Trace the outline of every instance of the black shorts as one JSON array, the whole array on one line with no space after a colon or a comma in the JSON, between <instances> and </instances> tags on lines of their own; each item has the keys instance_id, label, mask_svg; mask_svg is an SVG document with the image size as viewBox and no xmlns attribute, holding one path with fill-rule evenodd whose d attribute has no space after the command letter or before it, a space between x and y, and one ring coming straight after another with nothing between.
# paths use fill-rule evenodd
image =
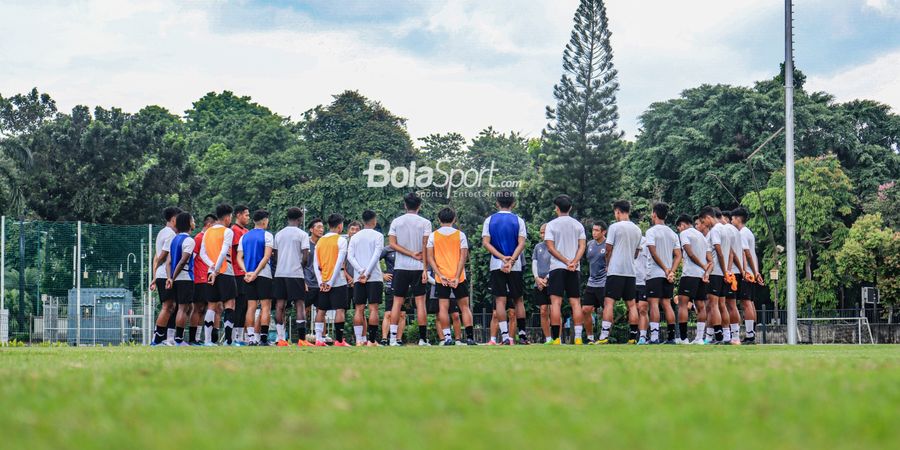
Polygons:
<instances>
[{"instance_id":1,"label":"black shorts","mask_svg":"<svg viewBox=\"0 0 900 450\"><path fill-rule=\"evenodd\" d=\"M393 309L394 299L392 292L389 292L385 299L385 313L389 313ZM410 308L409 306L409 302L404 301L403 305L401 307L401 311L407 312Z\"/></svg>"},{"instance_id":2,"label":"black shorts","mask_svg":"<svg viewBox=\"0 0 900 450\"><path fill-rule=\"evenodd\" d=\"M463 281L455 288L438 284L435 287L435 296L439 299L449 299L452 292L455 299L468 298L469 296L469 286L467 281Z\"/></svg>"},{"instance_id":3,"label":"black shorts","mask_svg":"<svg viewBox=\"0 0 900 450\"><path fill-rule=\"evenodd\" d=\"M566 298L580 298L580 271L571 271L567 269L554 269L549 273L548 293L552 296L558 296Z\"/></svg>"},{"instance_id":4,"label":"black shorts","mask_svg":"<svg viewBox=\"0 0 900 450\"><path fill-rule=\"evenodd\" d=\"M702 282L702 278L695 295L693 298L694 301L707 301L707 293L708 283Z\"/></svg>"},{"instance_id":5,"label":"black shorts","mask_svg":"<svg viewBox=\"0 0 900 450\"><path fill-rule=\"evenodd\" d=\"M635 297L637 301L642 302L646 302L647 300L647 292L646 285L636 285L635 288Z\"/></svg>"},{"instance_id":6,"label":"black shorts","mask_svg":"<svg viewBox=\"0 0 900 450\"><path fill-rule=\"evenodd\" d=\"M460 313L459 305L458 300L454 299L450 299L449 302L449 313L452 314L456 313Z\"/></svg>"},{"instance_id":7,"label":"black shorts","mask_svg":"<svg viewBox=\"0 0 900 450\"><path fill-rule=\"evenodd\" d=\"M175 300L175 294L173 289L166 289L166 279L162 278L155 278L155 285L159 296L160 302L173 301Z\"/></svg>"},{"instance_id":8,"label":"black shorts","mask_svg":"<svg viewBox=\"0 0 900 450\"><path fill-rule=\"evenodd\" d=\"M668 299L672 299L674 291L674 284L669 282L666 278L656 277L646 281L647 297L649 298Z\"/></svg>"},{"instance_id":9,"label":"black shorts","mask_svg":"<svg viewBox=\"0 0 900 450\"><path fill-rule=\"evenodd\" d=\"M367 281L367 283L363 284L358 282L354 284L353 291L354 305L379 304L383 303L384 287L384 282Z\"/></svg>"},{"instance_id":10,"label":"black shorts","mask_svg":"<svg viewBox=\"0 0 900 450\"><path fill-rule=\"evenodd\" d=\"M306 306L317 305L318 299L320 295L320 289L316 288L310 288L307 285L307 289L305 296L305 302Z\"/></svg>"},{"instance_id":11,"label":"black shorts","mask_svg":"<svg viewBox=\"0 0 900 450\"><path fill-rule=\"evenodd\" d=\"M234 275L234 278L236 286L236 294L235 298L236 304L242 303L246 304L247 299L246 295L247 289L247 285L244 279L244 275Z\"/></svg>"},{"instance_id":12,"label":"black shorts","mask_svg":"<svg viewBox=\"0 0 900 450\"><path fill-rule=\"evenodd\" d=\"M193 280L177 280L173 282L172 292L177 304L192 304L194 301L194 284Z\"/></svg>"},{"instance_id":13,"label":"black shorts","mask_svg":"<svg viewBox=\"0 0 900 450\"><path fill-rule=\"evenodd\" d=\"M616 275L608 275L606 283L606 297L614 300L615 301L621 300L628 301L632 301L636 299L636 290L635 277Z\"/></svg>"},{"instance_id":14,"label":"black shorts","mask_svg":"<svg viewBox=\"0 0 900 450\"><path fill-rule=\"evenodd\" d=\"M201 283L195 283L193 293L193 303L201 303L205 305L208 301L209 295L208 293L211 288L209 284L205 282Z\"/></svg>"},{"instance_id":15,"label":"black shorts","mask_svg":"<svg viewBox=\"0 0 900 450\"><path fill-rule=\"evenodd\" d=\"M273 297L273 279L259 276L250 283L246 283L244 286L245 292L245 298L248 300L271 300Z\"/></svg>"},{"instance_id":16,"label":"black shorts","mask_svg":"<svg viewBox=\"0 0 900 450\"><path fill-rule=\"evenodd\" d=\"M717 296L723 296L724 292L724 277L721 275L709 275L709 282L707 285L707 294Z\"/></svg>"},{"instance_id":17,"label":"black shorts","mask_svg":"<svg viewBox=\"0 0 900 450\"><path fill-rule=\"evenodd\" d=\"M304 278L295 278L277 277L273 279L273 285L272 294L274 299L279 300L285 300L288 304L292 304L297 301L301 300L305 301L306 293L306 286Z\"/></svg>"},{"instance_id":18,"label":"black shorts","mask_svg":"<svg viewBox=\"0 0 900 450\"><path fill-rule=\"evenodd\" d=\"M237 284L236 284L234 275L220 274L216 276L214 283L208 291L209 297L209 302L223 302L229 300L236 299L237 295Z\"/></svg>"},{"instance_id":19,"label":"black shorts","mask_svg":"<svg viewBox=\"0 0 900 450\"><path fill-rule=\"evenodd\" d=\"M742 278L739 284L739 289L737 299L740 300L748 300L755 301L756 297L757 285L756 283L747 281Z\"/></svg>"},{"instance_id":20,"label":"black shorts","mask_svg":"<svg viewBox=\"0 0 900 450\"><path fill-rule=\"evenodd\" d=\"M499 269L490 271L490 284L491 294L495 297L505 297L515 299L521 298L524 294L524 278L521 271L511 271L506 273Z\"/></svg>"},{"instance_id":21,"label":"black shorts","mask_svg":"<svg viewBox=\"0 0 900 450\"><path fill-rule=\"evenodd\" d=\"M534 293L534 299L535 304L539 306L544 305L550 305L549 295L547 291L547 286L542 289L538 289L536 286Z\"/></svg>"},{"instance_id":22,"label":"black shorts","mask_svg":"<svg viewBox=\"0 0 900 450\"><path fill-rule=\"evenodd\" d=\"M737 294L737 290L732 289L731 283L723 282L724 295L723 295L726 299L733 300L735 299ZM738 285L738 290L743 279L742 276L739 274L734 274Z\"/></svg>"},{"instance_id":23,"label":"black shorts","mask_svg":"<svg viewBox=\"0 0 900 450\"><path fill-rule=\"evenodd\" d=\"M697 293L699 289L702 284L702 278L698 277L682 276L679 282L678 291L677 291L679 296L685 296L689 299L694 299L697 297Z\"/></svg>"},{"instance_id":24,"label":"black shorts","mask_svg":"<svg viewBox=\"0 0 900 450\"><path fill-rule=\"evenodd\" d=\"M605 295L606 290L605 287L599 287L587 286L584 291L581 302L582 306L586 306L603 307L606 294Z\"/></svg>"},{"instance_id":25,"label":"black shorts","mask_svg":"<svg viewBox=\"0 0 900 450\"><path fill-rule=\"evenodd\" d=\"M341 286L333 287L327 292L323 292L319 291L315 305L317 309L328 311L329 310L348 309L349 303L348 299L349 291L348 286L345 285Z\"/></svg>"},{"instance_id":26,"label":"black shorts","mask_svg":"<svg viewBox=\"0 0 900 450\"><path fill-rule=\"evenodd\" d=\"M404 297L408 295L417 296L423 296L426 292L426 287L422 280L422 270L395 270L393 275L392 286L395 296Z\"/></svg>"}]
</instances>

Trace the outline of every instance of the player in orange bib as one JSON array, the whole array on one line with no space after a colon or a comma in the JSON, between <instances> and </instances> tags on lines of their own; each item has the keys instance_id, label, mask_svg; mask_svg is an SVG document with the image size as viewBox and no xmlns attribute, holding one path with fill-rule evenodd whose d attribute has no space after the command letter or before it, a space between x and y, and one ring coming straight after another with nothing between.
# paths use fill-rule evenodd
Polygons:
<instances>
[{"instance_id":1,"label":"player in orange bib","mask_svg":"<svg viewBox=\"0 0 900 450\"><path fill-rule=\"evenodd\" d=\"M468 244L466 236L463 232L453 227L456 217L455 211L450 208L444 208L437 214L441 227L429 235L427 243L427 255L428 261L434 272L436 295L439 301L438 321L442 330L444 340L443 345L454 345L449 316L450 297L452 293L458 303L462 322L466 333L466 345L475 345L474 336L473 320L469 305L469 289L465 273L465 265L468 255Z\"/></svg>"},{"instance_id":2,"label":"player in orange bib","mask_svg":"<svg viewBox=\"0 0 900 450\"><path fill-rule=\"evenodd\" d=\"M317 241L315 248L313 266L320 290L316 304L315 332L316 340L315 346L326 346L323 336L325 325L325 315L328 310L335 310L334 322L335 338L334 346L341 347L349 347L343 336L344 330L345 312L349 303L347 282L342 271L348 248L348 240L339 234L343 231L343 217L339 214L331 214L327 220L329 231Z\"/></svg>"}]
</instances>

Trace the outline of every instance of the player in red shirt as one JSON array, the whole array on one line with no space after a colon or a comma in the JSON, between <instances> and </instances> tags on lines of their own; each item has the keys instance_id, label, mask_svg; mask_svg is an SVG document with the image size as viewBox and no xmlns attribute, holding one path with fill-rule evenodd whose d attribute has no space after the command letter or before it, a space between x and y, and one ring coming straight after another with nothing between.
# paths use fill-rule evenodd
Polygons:
<instances>
[{"instance_id":1,"label":"player in red shirt","mask_svg":"<svg viewBox=\"0 0 900 450\"><path fill-rule=\"evenodd\" d=\"M209 214L204 217L201 231L194 237L195 243L194 252L194 306L190 320L189 337L188 343L193 346L202 346L202 336L201 329L208 299L207 289L208 273L208 268L201 258L199 257L199 253L205 231L217 220L213 214ZM214 328L215 332L217 338L217 328Z\"/></svg>"},{"instance_id":2,"label":"player in red shirt","mask_svg":"<svg viewBox=\"0 0 900 450\"><path fill-rule=\"evenodd\" d=\"M235 306L234 341L242 345L246 345L244 333L245 323L245 318L247 311L247 299L245 295L245 284L244 279L245 271L236 264L233 265L234 274L237 285L237 296L235 300ZM249 208L245 205L236 205L234 213L234 223L230 226L233 233L233 239L231 257L231 261L237 261L237 248L241 238L248 231L247 227L250 223L250 215Z\"/></svg>"}]
</instances>

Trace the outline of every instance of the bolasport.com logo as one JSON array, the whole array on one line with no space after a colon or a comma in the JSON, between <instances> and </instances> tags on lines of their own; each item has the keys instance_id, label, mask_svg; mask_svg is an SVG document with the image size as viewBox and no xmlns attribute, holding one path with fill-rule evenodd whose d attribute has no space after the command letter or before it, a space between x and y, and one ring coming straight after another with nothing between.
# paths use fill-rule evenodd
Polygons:
<instances>
[{"instance_id":1,"label":"bolasport.com logo","mask_svg":"<svg viewBox=\"0 0 900 450\"><path fill-rule=\"evenodd\" d=\"M423 196L439 196L449 198L453 196L484 196L493 195L489 191L496 188L518 188L521 181L507 180L494 180L494 176L498 171L493 160L489 167L472 168L464 169L456 167L450 167L450 163L445 161L439 161L432 167L411 162L408 166L401 166L393 167L389 161L384 159L371 159L363 174L367 176L367 188L382 188L390 185L396 188L412 188L422 190Z\"/></svg>"}]
</instances>

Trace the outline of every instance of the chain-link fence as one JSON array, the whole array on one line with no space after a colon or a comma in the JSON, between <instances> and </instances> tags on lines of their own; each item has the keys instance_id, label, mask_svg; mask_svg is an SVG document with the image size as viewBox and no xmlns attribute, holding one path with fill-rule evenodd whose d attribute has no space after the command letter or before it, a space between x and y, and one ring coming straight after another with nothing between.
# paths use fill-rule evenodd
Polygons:
<instances>
[{"instance_id":1,"label":"chain-link fence","mask_svg":"<svg viewBox=\"0 0 900 450\"><path fill-rule=\"evenodd\" d=\"M148 289L154 236L161 227L148 225L105 225L80 222L55 222L15 220L3 216L0 225L2 259L0 269L0 309L4 310L2 339L31 343L40 342L57 342L86 345L99 344L146 343L151 314L159 304L150 300Z\"/></svg>"}]
</instances>

